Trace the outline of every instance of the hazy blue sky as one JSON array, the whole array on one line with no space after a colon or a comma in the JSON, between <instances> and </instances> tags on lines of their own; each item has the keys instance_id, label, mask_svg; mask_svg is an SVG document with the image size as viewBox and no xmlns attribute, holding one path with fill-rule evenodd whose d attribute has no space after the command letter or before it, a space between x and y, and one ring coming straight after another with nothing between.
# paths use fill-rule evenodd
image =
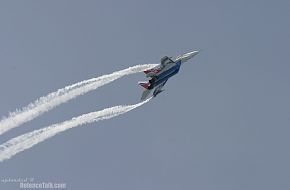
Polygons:
<instances>
[{"instance_id":1,"label":"hazy blue sky","mask_svg":"<svg viewBox=\"0 0 290 190\"><path fill-rule=\"evenodd\" d=\"M179 74L170 80L165 87L166 90L151 102L133 111L119 117L73 129L50 139L0 164L0 179L33 177L36 182L63 182L67 184L67 189L96 189L109 190L113 189L136 190L160 189L169 190L191 189L208 190L274 190L290 190L290 184L290 33L290 0L269 1L257 0L236 1L222 0L218 1L198 0L161 1L157 0L135 1L131 0L117 1L106 0L90 1L0 1L0 84L1 88L0 109L0 116L6 116L9 112L26 105L41 96L72 83L109 73L138 64L157 63L163 55L174 56L194 50L203 49L205 50L182 67ZM75 116L119 104L130 104L138 102L142 91L137 82L146 78L142 73L126 77L61 106L24 125L1 136L0 143L26 132L69 119ZM18 189L18 183L0 183L0 189Z\"/></svg>"}]
</instances>

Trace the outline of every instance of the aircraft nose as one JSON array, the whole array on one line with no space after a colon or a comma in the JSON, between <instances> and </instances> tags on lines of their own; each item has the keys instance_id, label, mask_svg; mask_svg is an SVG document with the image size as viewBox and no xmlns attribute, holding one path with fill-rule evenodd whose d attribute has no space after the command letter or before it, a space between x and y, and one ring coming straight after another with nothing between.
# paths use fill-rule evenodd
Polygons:
<instances>
[{"instance_id":1,"label":"aircraft nose","mask_svg":"<svg viewBox=\"0 0 290 190\"><path fill-rule=\"evenodd\" d=\"M186 54L185 54L184 58L185 56L186 60L189 60L190 59L199 53L199 51L193 51L191 52L190 52Z\"/></svg>"},{"instance_id":2,"label":"aircraft nose","mask_svg":"<svg viewBox=\"0 0 290 190\"><path fill-rule=\"evenodd\" d=\"M183 63L187 61L199 53L201 51L193 51L191 52L190 52L178 57L177 59L182 61L180 62Z\"/></svg>"},{"instance_id":3,"label":"aircraft nose","mask_svg":"<svg viewBox=\"0 0 290 190\"><path fill-rule=\"evenodd\" d=\"M190 54L189 57L191 58L198 54L200 51L195 51L188 53Z\"/></svg>"}]
</instances>

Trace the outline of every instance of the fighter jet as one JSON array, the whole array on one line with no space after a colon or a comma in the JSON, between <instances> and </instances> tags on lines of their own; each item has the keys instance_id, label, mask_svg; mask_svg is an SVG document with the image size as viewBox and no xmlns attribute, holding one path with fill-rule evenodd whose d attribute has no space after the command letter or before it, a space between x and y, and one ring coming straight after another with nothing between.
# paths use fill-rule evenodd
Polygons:
<instances>
[{"instance_id":1,"label":"fighter jet","mask_svg":"<svg viewBox=\"0 0 290 190\"><path fill-rule=\"evenodd\" d=\"M182 64L190 59L199 53L199 51L193 51L180 56L178 56L174 59L171 57L164 56L161 60L161 61L162 62L152 69L146 70L143 72L145 73L147 78L149 78L149 81L141 81L137 83L144 88L146 88L145 89L142 94L141 100L143 100L147 98L151 93L153 90L153 97L155 97L160 93L163 91L163 87L169 78L170 78L178 73L181 65Z\"/></svg>"}]
</instances>

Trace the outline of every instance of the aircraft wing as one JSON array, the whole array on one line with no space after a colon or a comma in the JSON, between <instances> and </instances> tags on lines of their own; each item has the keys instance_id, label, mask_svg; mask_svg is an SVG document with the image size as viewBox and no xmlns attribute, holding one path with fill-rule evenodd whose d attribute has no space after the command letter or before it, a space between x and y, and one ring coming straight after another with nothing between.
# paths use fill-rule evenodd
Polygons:
<instances>
[{"instance_id":1,"label":"aircraft wing","mask_svg":"<svg viewBox=\"0 0 290 190\"><path fill-rule=\"evenodd\" d=\"M145 73L147 78L149 77L153 77L159 74L162 70L163 69L161 65L158 65L158 66L148 70L145 70L144 73Z\"/></svg>"}]
</instances>

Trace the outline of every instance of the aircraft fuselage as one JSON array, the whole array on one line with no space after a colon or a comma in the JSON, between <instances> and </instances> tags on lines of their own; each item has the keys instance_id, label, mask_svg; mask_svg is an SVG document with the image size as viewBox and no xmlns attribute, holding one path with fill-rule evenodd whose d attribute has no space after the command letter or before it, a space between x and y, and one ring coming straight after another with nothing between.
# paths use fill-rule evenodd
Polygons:
<instances>
[{"instance_id":1,"label":"aircraft fuselage","mask_svg":"<svg viewBox=\"0 0 290 190\"><path fill-rule=\"evenodd\" d=\"M177 61L169 68L158 75L153 77L149 81L150 85L148 89L152 89L156 86L157 86L170 78L178 73L181 65L181 61L179 60Z\"/></svg>"}]
</instances>

